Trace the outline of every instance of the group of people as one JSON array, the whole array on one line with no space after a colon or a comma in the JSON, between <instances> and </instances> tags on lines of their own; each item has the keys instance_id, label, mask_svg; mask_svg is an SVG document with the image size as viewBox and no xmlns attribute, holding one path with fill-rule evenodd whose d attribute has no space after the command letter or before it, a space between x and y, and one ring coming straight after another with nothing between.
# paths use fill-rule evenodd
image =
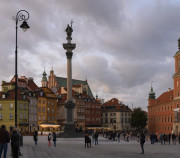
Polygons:
<instances>
[{"instance_id":1,"label":"group of people","mask_svg":"<svg viewBox=\"0 0 180 158\"><path fill-rule=\"evenodd\" d=\"M176 143L177 137L180 145L180 132L178 136L173 133L171 134L172 133L167 134L163 133L165 134L160 133L162 134L158 134L156 135L152 133L151 135L150 133L150 138L151 144L154 144L156 142L160 142L162 146L163 144L166 145L167 141L170 146L172 140L172 144L175 145L176 145Z\"/></svg>"},{"instance_id":2,"label":"group of people","mask_svg":"<svg viewBox=\"0 0 180 158\"><path fill-rule=\"evenodd\" d=\"M14 158L19 158L20 154L21 154L20 151L20 139L21 135L19 131L18 131L16 127L12 127L10 132L9 133L6 129L6 126L4 125L3 124L0 128L0 158L3 152L3 158L6 158L7 154L8 147L8 143L12 142L11 143L11 153L13 157Z\"/></svg>"},{"instance_id":3,"label":"group of people","mask_svg":"<svg viewBox=\"0 0 180 158\"><path fill-rule=\"evenodd\" d=\"M48 135L48 144L49 148L51 145L51 141L52 139L54 143L54 147L56 147L56 143L57 137L56 132L53 132L53 134L51 134L51 131ZM33 134L33 138L35 143L35 145L37 145L38 139L38 132L35 130Z\"/></svg>"},{"instance_id":4,"label":"group of people","mask_svg":"<svg viewBox=\"0 0 180 158\"><path fill-rule=\"evenodd\" d=\"M91 137L92 135L92 140L94 145L98 145L98 139L99 135L98 132L94 132L96 133L92 132ZM91 138L89 134L85 134L85 147L89 147L87 148L91 147Z\"/></svg>"}]
</instances>

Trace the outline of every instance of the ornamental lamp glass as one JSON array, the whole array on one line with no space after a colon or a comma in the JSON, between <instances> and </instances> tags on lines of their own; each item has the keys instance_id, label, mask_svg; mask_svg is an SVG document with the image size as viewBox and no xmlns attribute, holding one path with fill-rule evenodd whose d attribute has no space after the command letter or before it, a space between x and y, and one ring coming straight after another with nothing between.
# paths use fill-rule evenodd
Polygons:
<instances>
[{"instance_id":1,"label":"ornamental lamp glass","mask_svg":"<svg viewBox=\"0 0 180 158\"><path fill-rule=\"evenodd\" d=\"M24 20L22 24L21 23L20 28L22 28L24 32L28 29L30 28L26 21Z\"/></svg>"}]
</instances>

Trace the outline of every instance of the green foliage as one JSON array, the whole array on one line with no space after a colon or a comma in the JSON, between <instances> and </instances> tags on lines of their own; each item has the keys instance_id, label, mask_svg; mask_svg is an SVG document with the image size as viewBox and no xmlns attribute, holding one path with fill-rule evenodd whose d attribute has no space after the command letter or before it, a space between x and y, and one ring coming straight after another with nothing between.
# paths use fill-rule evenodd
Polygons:
<instances>
[{"instance_id":1,"label":"green foliage","mask_svg":"<svg viewBox=\"0 0 180 158\"><path fill-rule=\"evenodd\" d=\"M147 116L145 112L143 111L142 110L139 106L138 108L135 108L131 116L131 127L133 127L137 129L138 130L145 128L147 124Z\"/></svg>"}]
</instances>

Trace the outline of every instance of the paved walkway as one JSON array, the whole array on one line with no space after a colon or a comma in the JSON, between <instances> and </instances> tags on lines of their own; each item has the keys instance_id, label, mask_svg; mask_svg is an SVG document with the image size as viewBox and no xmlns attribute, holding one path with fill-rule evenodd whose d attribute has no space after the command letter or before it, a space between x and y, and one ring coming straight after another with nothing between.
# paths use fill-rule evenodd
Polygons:
<instances>
[{"instance_id":1,"label":"paved walkway","mask_svg":"<svg viewBox=\"0 0 180 158\"><path fill-rule=\"evenodd\" d=\"M178 143L176 146L171 145L167 145L163 146L159 144L157 144L151 145L150 142L146 142L145 145L145 154L143 155L140 154L141 150L140 147L139 142L135 141L134 140L129 142L121 141L120 143L116 142L109 141L102 137L99 138L99 145L92 145L92 148L85 148L84 145L84 139L82 138L58 138L57 141L57 147L54 147L53 144L49 148L48 145L47 136L39 136L38 139L38 144L39 145L35 146L33 141L33 137L28 136L24 136L24 144L21 148L21 151L23 155L19 158L75 158L136 158L140 157L149 158L168 158L172 157L175 158L179 158L180 156L180 146ZM11 158L10 155L10 146L9 146L7 158Z\"/></svg>"}]
</instances>

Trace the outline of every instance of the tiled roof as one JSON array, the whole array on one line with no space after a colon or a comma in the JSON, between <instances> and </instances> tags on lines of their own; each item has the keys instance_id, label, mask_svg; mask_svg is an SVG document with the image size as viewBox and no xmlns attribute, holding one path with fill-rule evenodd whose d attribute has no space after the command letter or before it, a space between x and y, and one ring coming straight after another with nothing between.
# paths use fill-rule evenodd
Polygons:
<instances>
[{"instance_id":1,"label":"tiled roof","mask_svg":"<svg viewBox=\"0 0 180 158\"><path fill-rule=\"evenodd\" d=\"M1 91L0 94L0 100L15 100L15 89L11 90L10 90L6 93L5 93ZM22 94L21 96L22 91L21 91L19 87L17 90L18 93L16 94L18 94L17 97L18 100L26 100L28 99L24 99ZM4 98L2 98L2 94L5 94L7 96Z\"/></svg>"},{"instance_id":2,"label":"tiled roof","mask_svg":"<svg viewBox=\"0 0 180 158\"><path fill-rule=\"evenodd\" d=\"M28 80L28 84L27 84L29 89L32 90L38 89L38 87L33 80Z\"/></svg>"},{"instance_id":3,"label":"tiled roof","mask_svg":"<svg viewBox=\"0 0 180 158\"><path fill-rule=\"evenodd\" d=\"M88 87L88 95L92 97L93 99L94 97L88 83L87 82L87 81L80 80L72 79L72 86L77 85L81 85L82 84L86 85L87 83ZM60 88L61 87L67 87L67 78L60 77L56 77L57 82Z\"/></svg>"},{"instance_id":4,"label":"tiled roof","mask_svg":"<svg viewBox=\"0 0 180 158\"><path fill-rule=\"evenodd\" d=\"M15 82L4 82L2 85L2 86L9 85L15 85Z\"/></svg>"},{"instance_id":5,"label":"tiled roof","mask_svg":"<svg viewBox=\"0 0 180 158\"><path fill-rule=\"evenodd\" d=\"M167 103L173 101L173 90L169 90L171 91L167 91L160 95L157 99L157 104L162 104Z\"/></svg>"},{"instance_id":6,"label":"tiled roof","mask_svg":"<svg viewBox=\"0 0 180 158\"><path fill-rule=\"evenodd\" d=\"M129 107L120 102L117 98L112 98L112 99L106 102L102 105L102 109L106 109L113 110L111 109L117 110L128 111L132 111Z\"/></svg>"}]
</instances>

